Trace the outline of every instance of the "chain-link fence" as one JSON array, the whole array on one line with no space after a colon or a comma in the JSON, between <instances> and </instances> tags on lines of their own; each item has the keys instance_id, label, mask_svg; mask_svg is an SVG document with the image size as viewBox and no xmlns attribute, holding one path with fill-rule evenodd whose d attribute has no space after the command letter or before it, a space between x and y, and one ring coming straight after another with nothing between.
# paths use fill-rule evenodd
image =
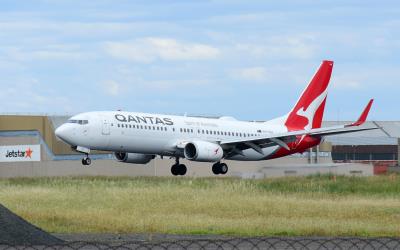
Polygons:
<instances>
[{"instance_id":1,"label":"chain-link fence","mask_svg":"<svg viewBox=\"0 0 400 250\"><path fill-rule=\"evenodd\" d=\"M271 238L236 238L220 240L190 240L168 241L149 242L145 241L139 242L111 243L77 242L70 242L54 245L37 245L15 246L0 243L0 249L28 249L37 250L66 249L74 250L93 249L95 250L100 249L135 249L139 250L156 249L160 250L179 249L266 249L353 249L400 249L400 238L294 238L287 238L273 237Z\"/></svg>"}]
</instances>

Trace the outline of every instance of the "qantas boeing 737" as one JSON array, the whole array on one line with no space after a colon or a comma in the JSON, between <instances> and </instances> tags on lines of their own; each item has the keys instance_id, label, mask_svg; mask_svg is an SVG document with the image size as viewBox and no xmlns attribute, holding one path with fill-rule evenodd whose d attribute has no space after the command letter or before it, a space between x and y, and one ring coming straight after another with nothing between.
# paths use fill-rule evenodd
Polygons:
<instances>
[{"instance_id":1,"label":"qantas boeing 737","mask_svg":"<svg viewBox=\"0 0 400 250\"><path fill-rule=\"evenodd\" d=\"M191 117L116 111L107 111L82 113L72 117L64 124L57 128L55 132L60 139L69 144L77 151L85 154L81 164L90 165L91 161L89 155L91 150L112 151L117 161L128 163L146 164L157 156L175 158L176 162L171 168L171 174L176 175L185 175L187 170L186 165L178 163L181 157L191 161L208 162L212 163L212 170L214 174L226 174L229 166L221 160L254 161L267 160L302 152L319 144L325 136L368 130L376 128L356 128L365 122L372 104L372 98L357 121L351 124L321 128L322 119L328 91L327 91L333 67L333 61L323 61L320 67L300 97L296 104L288 114L266 122L256 122L238 121L230 117L213 118Z\"/></svg>"}]
</instances>

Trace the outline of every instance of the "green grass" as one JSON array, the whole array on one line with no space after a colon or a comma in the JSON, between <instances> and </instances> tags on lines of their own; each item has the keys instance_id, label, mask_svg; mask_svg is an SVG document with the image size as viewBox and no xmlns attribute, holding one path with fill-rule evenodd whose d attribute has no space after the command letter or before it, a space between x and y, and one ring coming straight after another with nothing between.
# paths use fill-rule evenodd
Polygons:
<instances>
[{"instance_id":1,"label":"green grass","mask_svg":"<svg viewBox=\"0 0 400 250\"><path fill-rule=\"evenodd\" d=\"M129 233L215 234L250 236L277 235L305 236L309 235L356 236L400 236L400 175L392 178L388 176L372 177L337 177L335 182L330 175L319 176L284 178L260 180L245 180L226 178L117 178L95 177L69 178L36 178L0 179L0 202L27 220L50 232L61 233L90 232Z\"/></svg>"}]
</instances>

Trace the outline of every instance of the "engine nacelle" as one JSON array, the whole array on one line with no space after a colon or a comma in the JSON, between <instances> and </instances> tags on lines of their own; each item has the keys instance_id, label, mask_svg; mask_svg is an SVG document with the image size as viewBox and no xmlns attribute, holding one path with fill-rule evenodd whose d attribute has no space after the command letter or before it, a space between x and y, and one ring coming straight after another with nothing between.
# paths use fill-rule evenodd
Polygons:
<instances>
[{"instance_id":1,"label":"engine nacelle","mask_svg":"<svg viewBox=\"0 0 400 250\"><path fill-rule=\"evenodd\" d=\"M126 163L145 164L146 164L156 157L154 155L150 155L135 153L117 152L115 152L114 155L117 160L117 161Z\"/></svg>"},{"instance_id":2,"label":"engine nacelle","mask_svg":"<svg viewBox=\"0 0 400 250\"><path fill-rule=\"evenodd\" d=\"M184 155L186 159L194 161L205 162L217 162L221 160L223 156L223 150L220 145L214 143L203 141L194 141L186 144L184 148Z\"/></svg>"}]
</instances>

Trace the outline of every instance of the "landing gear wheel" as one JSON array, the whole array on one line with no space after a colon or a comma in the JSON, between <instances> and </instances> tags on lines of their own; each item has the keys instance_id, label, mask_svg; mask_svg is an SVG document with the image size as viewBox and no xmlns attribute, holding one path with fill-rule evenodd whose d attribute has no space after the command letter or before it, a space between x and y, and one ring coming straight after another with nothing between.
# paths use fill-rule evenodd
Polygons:
<instances>
[{"instance_id":1,"label":"landing gear wheel","mask_svg":"<svg viewBox=\"0 0 400 250\"><path fill-rule=\"evenodd\" d=\"M224 175L225 174L228 172L228 168L227 164L218 162L214 164L213 163L212 170L212 171L215 175L222 174Z\"/></svg>"},{"instance_id":2,"label":"landing gear wheel","mask_svg":"<svg viewBox=\"0 0 400 250\"><path fill-rule=\"evenodd\" d=\"M187 169L185 165L184 164L180 164L179 161L179 157L176 157L175 162L174 166L173 164L171 168L171 172L174 176L181 175L185 175L187 171Z\"/></svg>"},{"instance_id":3,"label":"landing gear wheel","mask_svg":"<svg viewBox=\"0 0 400 250\"><path fill-rule=\"evenodd\" d=\"M87 156L85 156L82 160L82 164L87 166L91 164L91 159Z\"/></svg>"},{"instance_id":4,"label":"landing gear wheel","mask_svg":"<svg viewBox=\"0 0 400 250\"><path fill-rule=\"evenodd\" d=\"M213 164L212 168L212 172L216 175L220 174L220 166L219 168L220 163L216 163L214 164Z\"/></svg>"},{"instance_id":5,"label":"landing gear wheel","mask_svg":"<svg viewBox=\"0 0 400 250\"><path fill-rule=\"evenodd\" d=\"M180 171L179 166L178 164L174 164L173 166L172 164L171 171L172 175L176 176L180 174L180 173L179 169Z\"/></svg>"},{"instance_id":6,"label":"landing gear wheel","mask_svg":"<svg viewBox=\"0 0 400 250\"><path fill-rule=\"evenodd\" d=\"M174 164L171 168L171 172L174 176L181 175L185 175L187 171L187 169L185 165L183 164Z\"/></svg>"},{"instance_id":7,"label":"landing gear wheel","mask_svg":"<svg viewBox=\"0 0 400 250\"><path fill-rule=\"evenodd\" d=\"M220 169L218 170L220 170L220 174L221 174L225 175L228 171L228 167L227 164L223 163L220 163L222 164L218 164L220 165Z\"/></svg>"},{"instance_id":8,"label":"landing gear wheel","mask_svg":"<svg viewBox=\"0 0 400 250\"><path fill-rule=\"evenodd\" d=\"M179 166L178 164L179 174L179 175L183 175L182 176L186 174L187 170L187 168L184 164L180 164Z\"/></svg>"},{"instance_id":9,"label":"landing gear wheel","mask_svg":"<svg viewBox=\"0 0 400 250\"><path fill-rule=\"evenodd\" d=\"M90 158L86 158L86 165L90 165L91 163L91 159Z\"/></svg>"}]
</instances>

